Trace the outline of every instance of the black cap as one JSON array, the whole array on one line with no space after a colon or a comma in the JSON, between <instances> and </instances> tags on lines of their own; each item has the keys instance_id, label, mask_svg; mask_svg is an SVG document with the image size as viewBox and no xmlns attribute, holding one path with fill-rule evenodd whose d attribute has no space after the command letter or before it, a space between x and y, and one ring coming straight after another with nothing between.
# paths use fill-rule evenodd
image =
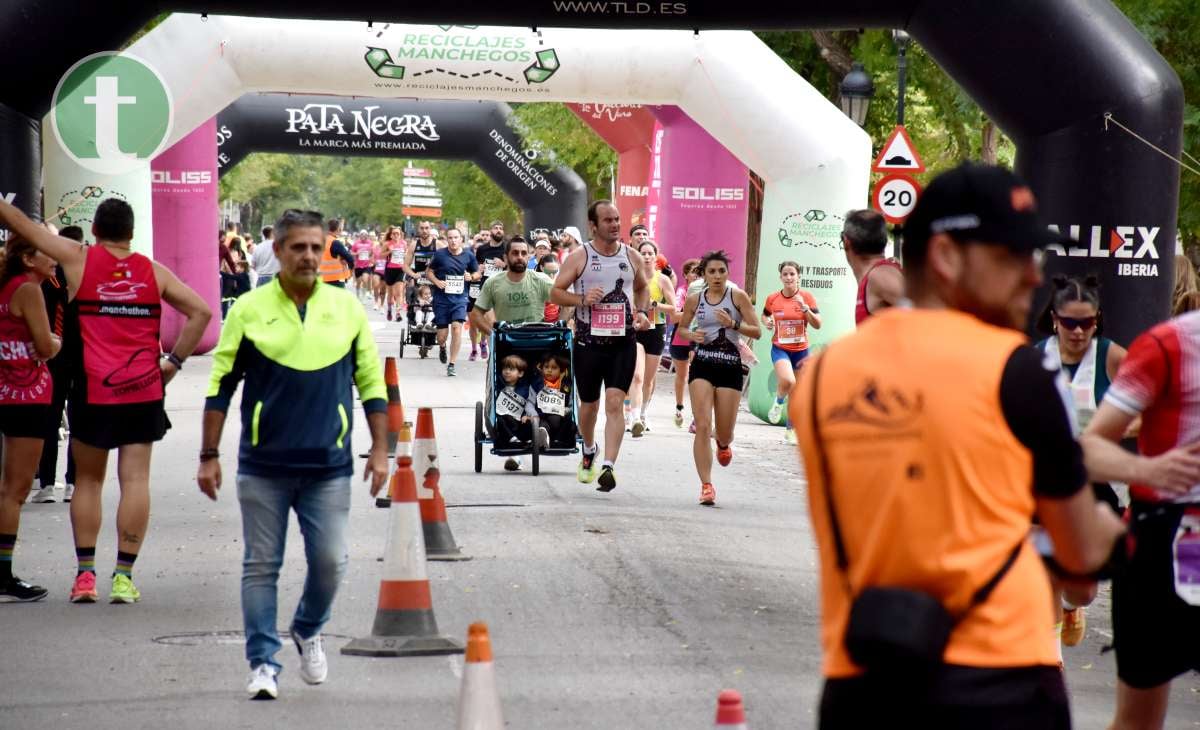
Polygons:
<instances>
[{"instance_id":1,"label":"black cap","mask_svg":"<svg viewBox=\"0 0 1200 730\"><path fill-rule=\"evenodd\" d=\"M1009 170L995 166L967 162L936 177L924 191L904 227L904 250L907 257L925 249L929 239L935 234L944 233L959 241L1001 245L1018 252L1030 252L1044 248L1058 240L1059 234L1052 232L1038 214L1034 195L1026 183Z\"/></svg>"}]
</instances>

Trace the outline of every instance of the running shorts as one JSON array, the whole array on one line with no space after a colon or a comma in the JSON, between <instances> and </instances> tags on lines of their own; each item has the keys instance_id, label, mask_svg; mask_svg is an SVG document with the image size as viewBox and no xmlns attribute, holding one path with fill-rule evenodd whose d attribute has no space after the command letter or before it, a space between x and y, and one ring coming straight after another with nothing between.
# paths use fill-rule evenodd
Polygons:
<instances>
[{"instance_id":1,"label":"running shorts","mask_svg":"<svg viewBox=\"0 0 1200 730\"><path fill-rule=\"evenodd\" d=\"M450 299L435 296L433 301L434 323L438 329L445 329L453 322L465 322L467 318L467 302L465 297Z\"/></svg>"},{"instance_id":2,"label":"running shorts","mask_svg":"<svg viewBox=\"0 0 1200 730\"><path fill-rule=\"evenodd\" d=\"M693 360L689 368L688 381L690 383L696 380L705 380L715 388L727 388L741 391L744 383L744 373L741 365L726 365L716 364L700 360Z\"/></svg>"},{"instance_id":3,"label":"running shorts","mask_svg":"<svg viewBox=\"0 0 1200 730\"><path fill-rule=\"evenodd\" d=\"M669 347L669 352L672 359L676 361L688 361L692 350L692 345L683 345L671 344Z\"/></svg>"},{"instance_id":4,"label":"running shorts","mask_svg":"<svg viewBox=\"0 0 1200 730\"><path fill-rule=\"evenodd\" d=\"M106 405L91 405L78 398L68 401L68 415L72 438L90 446L101 449L111 449L130 444L151 443L161 440L171 425L164 408L164 400L128 404Z\"/></svg>"},{"instance_id":5,"label":"running shorts","mask_svg":"<svg viewBox=\"0 0 1200 730\"><path fill-rule=\"evenodd\" d=\"M404 270L401 268L389 268L384 270L384 281L386 285L391 286L400 282L404 277Z\"/></svg>"},{"instance_id":6,"label":"running shorts","mask_svg":"<svg viewBox=\"0 0 1200 730\"><path fill-rule=\"evenodd\" d=\"M636 340L632 337L626 337L614 344L596 345L575 341L573 355L577 393L581 402L592 403L600 400L602 389L612 388L628 393L636 367Z\"/></svg>"},{"instance_id":7,"label":"running shorts","mask_svg":"<svg viewBox=\"0 0 1200 730\"><path fill-rule=\"evenodd\" d=\"M354 273L355 277L363 276L371 274L373 271L373 265L366 265L368 266L356 267Z\"/></svg>"},{"instance_id":8,"label":"running shorts","mask_svg":"<svg viewBox=\"0 0 1200 730\"><path fill-rule=\"evenodd\" d=\"M647 356L661 356L665 345L664 333L665 331L665 325L659 324L649 329L641 331L635 331L636 342L642 345Z\"/></svg>"},{"instance_id":9,"label":"running shorts","mask_svg":"<svg viewBox=\"0 0 1200 730\"><path fill-rule=\"evenodd\" d=\"M1133 552L1127 564L1114 578L1112 588L1112 619L1118 678L1135 689L1149 689L1165 683L1189 670L1200 671L1200 612L1200 608L1187 603L1176 593L1173 545L1186 505L1135 502L1130 505L1130 532L1133 543Z\"/></svg>"},{"instance_id":10,"label":"running shorts","mask_svg":"<svg viewBox=\"0 0 1200 730\"><path fill-rule=\"evenodd\" d=\"M856 730L873 727L967 728L974 730L1069 730L1071 723L1068 699L1061 669L1047 666L1004 668L982 668L948 665L939 668L925 691L910 686L900 678L889 676L874 678L864 676L826 680L819 707L819 727L823 730Z\"/></svg>"},{"instance_id":11,"label":"running shorts","mask_svg":"<svg viewBox=\"0 0 1200 730\"><path fill-rule=\"evenodd\" d=\"M798 369L803 361L808 357L808 350L790 351L782 349L773 344L771 350L771 359L773 363L783 360L789 360L793 370Z\"/></svg>"},{"instance_id":12,"label":"running shorts","mask_svg":"<svg viewBox=\"0 0 1200 730\"><path fill-rule=\"evenodd\" d=\"M54 407L50 404L1 404L0 409L0 434L12 438L28 438L45 439L51 432L56 432L58 424L54 417Z\"/></svg>"}]
</instances>

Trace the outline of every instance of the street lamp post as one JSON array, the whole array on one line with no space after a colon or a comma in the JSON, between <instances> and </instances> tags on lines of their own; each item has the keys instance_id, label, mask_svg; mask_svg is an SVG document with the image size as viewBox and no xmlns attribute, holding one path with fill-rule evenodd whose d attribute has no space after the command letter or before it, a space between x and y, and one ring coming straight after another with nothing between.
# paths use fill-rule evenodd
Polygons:
<instances>
[{"instance_id":1,"label":"street lamp post","mask_svg":"<svg viewBox=\"0 0 1200 730\"><path fill-rule=\"evenodd\" d=\"M905 122L905 105L907 74L907 51L911 41L911 37L905 30L895 29L892 34L894 44L897 50L897 107L896 122L898 126L903 126ZM900 225L893 226L894 248L893 254L897 260L901 260L902 236L902 229Z\"/></svg>"},{"instance_id":2,"label":"street lamp post","mask_svg":"<svg viewBox=\"0 0 1200 730\"><path fill-rule=\"evenodd\" d=\"M865 123L869 106L874 94L874 87L872 79L865 71L861 63L854 62L850 71L844 78L839 86L840 98L841 110L861 128Z\"/></svg>"}]
</instances>

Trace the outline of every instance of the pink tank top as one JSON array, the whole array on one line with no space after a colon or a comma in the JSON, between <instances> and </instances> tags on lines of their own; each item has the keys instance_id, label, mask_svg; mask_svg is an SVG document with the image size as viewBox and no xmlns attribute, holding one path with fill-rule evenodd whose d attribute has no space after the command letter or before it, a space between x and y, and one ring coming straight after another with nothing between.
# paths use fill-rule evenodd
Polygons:
<instances>
[{"instance_id":1,"label":"pink tank top","mask_svg":"<svg viewBox=\"0 0 1200 730\"><path fill-rule=\"evenodd\" d=\"M855 314L855 318L856 326L872 315L868 307L867 298L867 288L870 275L875 269L884 266L892 267L898 269L902 269L901 265L896 261L892 259L882 259L874 264L864 275L858 286L856 299Z\"/></svg>"},{"instance_id":2,"label":"pink tank top","mask_svg":"<svg viewBox=\"0 0 1200 730\"><path fill-rule=\"evenodd\" d=\"M11 300L18 287L31 280L26 274L12 278L0 291L0 405L47 405L52 402L53 384L48 366L38 360L28 325L25 319L12 314L10 307Z\"/></svg>"},{"instance_id":3,"label":"pink tank top","mask_svg":"<svg viewBox=\"0 0 1200 730\"><path fill-rule=\"evenodd\" d=\"M352 254L356 263L356 268L366 268L373 265L374 255L373 244L369 241L361 238L352 245Z\"/></svg>"},{"instance_id":4,"label":"pink tank top","mask_svg":"<svg viewBox=\"0 0 1200 730\"><path fill-rule=\"evenodd\" d=\"M137 252L120 259L101 245L89 247L81 283L76 296L83 346L83 360L87 401L91 405L131 404L161 400L164 393L159 362L161 353L160 336L161 303L152 261Z\"/></svg>"}]
</instances>

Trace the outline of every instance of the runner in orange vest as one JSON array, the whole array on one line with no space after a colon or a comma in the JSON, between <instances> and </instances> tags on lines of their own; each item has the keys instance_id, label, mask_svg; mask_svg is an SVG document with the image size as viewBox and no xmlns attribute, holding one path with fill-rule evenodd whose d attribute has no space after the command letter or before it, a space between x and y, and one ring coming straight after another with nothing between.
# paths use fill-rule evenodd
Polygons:
<instances>
[{"instance_id":1,"label":"runner in orange vest","mask_svg":"<svg viewBox=\"0 0 1200 730\"><path fill-rule=\"evenodd\" d=\"M344 288L346 281L350 279L354 264L354 260L349 251L341 240L342 224L340 219L335 218L330 220L328 226L329 232L326 236L326 242L318 273L324 282Z\"/></svg>"}]
</instances>

